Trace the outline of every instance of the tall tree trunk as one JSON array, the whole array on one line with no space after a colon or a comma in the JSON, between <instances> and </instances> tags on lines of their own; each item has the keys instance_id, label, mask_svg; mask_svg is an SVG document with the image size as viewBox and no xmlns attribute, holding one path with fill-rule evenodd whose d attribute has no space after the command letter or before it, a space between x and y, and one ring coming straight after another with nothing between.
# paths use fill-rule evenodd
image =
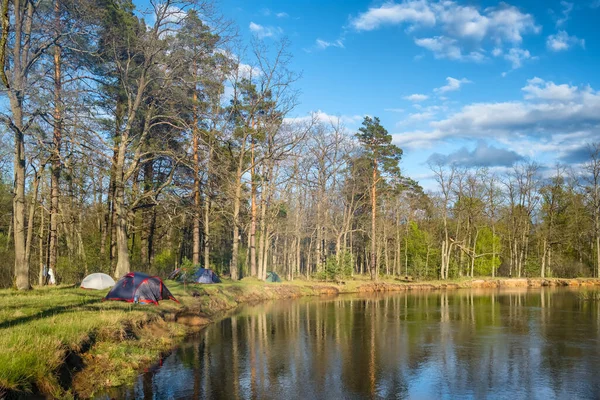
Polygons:
<instances>
[{"instance_id":1,"label":"tall tree trunk","mask_svg":"<svg viewBox=\"0 0 600 400\"><path fill-rule=\"evenodd\" d=\"M384 220L383 227L383 248L386 266L386 275L388 276L390 275L389 270L390 263L389 250L389 246L387 238L386 225L385 221Z\"/></svg>"},{"instance_id":2,"label":"tall tree trunk","mask_svg":"<svg viewBox=\"0 0 600 400\"><path fill-rule=\"evenodd\" d=\"M261 229L261 235L264 235L264 240L262 244L262 248L261 251L263 252L262 263L259 268L260 279L264 280L266 279L268 262L268 254L271 242L271 236L272 232L269 225L268 221L265 221ZM273 254L275 255L275 250L273 250Z\"/></svg>"},{"instance_id":3,"label":"tall tree trunk","mask_svg":"<svg viewBox=\"0 0 600 400\"><path fill-rule=\"evenodd\" d=\"M37 206L38 194L40 181L43 170L42 170L34 175L33 191L30 204L28 222L27 234L26 247L26 259L29 264L30 262L31 245L33 240L33 233L35 213Z\"/></svg>"},{"instance_id":4,"label":"tall tree trunk","mask_svg":"<svg viewBox=\"0 0 600 400\"><path fill-rule=\"evenodd\" d=\"M107 199L107 209L105 213L102 204L102 194L103 190L102 183L102 179L103 178L99 177L100 182L99 195L99 211L102 215L102 225L100 229L101 233L100 246L99 253L102 257L106 252L106 244L108 235L110 215L111 206L110 203L110 194L108 194ZM108 189L110 190L110 185Z\"/></svg>"},{"instance_id":5,"label":"tall tree trunk","mask_svg":"<svg viewBox=\"0 0 600 400\"><path fill-rule=\"evenodd\" d=\"M477 254L476 252L476 248L479 231L476 227L476 229L475 234L473 242L473 251L471 256L470 275L472 279L474 276L474 266Z\"/></svg>"},{"instance_id":6,"label":"tall tree trunk","mask_svg":"<svg viewBox=\"0 0 600 400\"><path fill-rule=\"evenodd\" d=\"M314 242L312 237L310 237L309 243L306 255L306 262L305 269L306 279L310 279L311 268L311 264L312 260L311 261L312 254L313 248L312 250L313 245L313 241Z\"/></svg>"},{"instance_id":7,"label":"tall tree trunk","mask_svg":"<svg viewBox=\"0 0 600 400\"><path fill-rule=\"evenodd\" d=\"M209 151L207 159L207 182L205 186L204 207L204 268L210 268L210 250L211 246L210 231L210 219L211 197L211 187L212 175L211 166L212 168L213 145L210 136L208 142L209 147Z\"/></svg>"},{"instance_id":8,"label":"tall tree trunk","mask_svg":"<svg viewBox=\"0 0 600 400\"><path fill-rule=\"evenodd\" d=\"M151 203L148 207L144 207L141 213L142 219L141 224L142 228L140 238L140 258L141 264L148 272L151 266L151 252L153 245L153 234L155 222L156 206ZM144 185L143 189L145 194L148 194L152 190L154 179L154 167L153 160L149 160L144 163L143 169L144 171Z\"/></svg>"},{"instance_id":9,"label":"tall tree trunk","mask_svg":"<svg viewBox=\"0 0 600 400\"><path fill-rule=\"evenodd\" d=\"M255 169L254 165L255 159L255 151L254 138L251 138L251 161L252 165L250 170L251 198L251 222L249 236L250 271L250 275L256 277L258 273L257 269L256 240L257 216L256 191L255 177Z\"/></svg>"},{"instance_id":10,"label":"tall tree trunk","mask_svg":"<svg viewBox=\"0 0 600 400\"><path fill-rule=\"evenodd\" d=\"M39 263L39 270L38 283L41 287L44 283L44 269L45 265L44 248L44 234L45 214L44 210L43 203L40 212L40 224L38 241ZM43 194L43 187L42 192Z\"/></svg>"},{"instance_id":11,"label":"tall tree trunk","mask_svg":"<svg viewBox=\"0 0 600 400\"><path fill-rule=\"evenodd\" d=\"M496 277L495 276L495 271L496 267L495 265L496 255L495 236L495 224L492 224L492 278Z\"/></svg>"},{"instance_id":12,"label":"tall tree trunk","mask_svg":"<svg viewBox=\"0 0 600 400\"><path fill-rule=\"evenodd\" d=\"M371 233L371 254L370 271L372 280L377 280L377 276L378 272L377 270L376 241L376 206L377 202L376 197L377 171L377 160L375 157L374 162L372 182L372 191L371 195L372 199L372 210Z\"/></svg>"},{"instance_id":13,"label":"tall tree trunk","mask_svg":"<svg viewBox=\"0 0 600 400\"><path fill-rule=\"evenodd\" d=\"M296 276L299 276L301 273L301 241L300 236L299 234L296 238L296 249L295 247L296 254L295 258Z\"/></svg>"},{"instance_id":14,"label":"tall tree trunk","mask_svg":"<svg viewBox=\"0 0 600 400\"><path fill-rule=\"evenodd\" d=\"M87 257L84 246L82 234L83 220L83 213L81 209L80 211L78 221L78 228L76 232L78 244L78 252L79 260L83 263L84 269L84 276L88 276L88 266Z\"/></svg>"},{"instance_id":15,"label":"tall tree trunk","mask_svg":"<svg viewBox=\"0 0 600 400\"><path fill-rule=\"evenodd\" d=\"M15 260L15 278L17 290L26 290L30 289L29 274L29 264L26 257L25 244L25 157L25 143L23 129L22 102L23 102L22 94L18 93L11 96L11 105L15 127L14 144L14 185L13 208L13 225Z\"/></svg>"},{"instance_id":16,"label":"tall tree trunk","mask_svg":"<svg viewBox=\"0 0 600 400\"><path fill-rule=\"evenodd\" d=\"M597 234L596 237L596 248L597 266L597 277L600 278L600 235Z\"/></svg>"},{"instance_id":17,"label":"tall tree trunk","mask_svg":"<svg viewBox=\"0 0 600 400\"><path fill-rule=\"evenodd\" d=\"M242 145L240 151L235 182L235 189L233 209L233 233L232 256L230 268L231 280L239 280L238 254L239 250L240 222L239 216L241 199L242 185L241 181L243 172L243 165L245 153L245 140L242 140Z\"/></svg>"},{"instance_id":18,"label":"tall tree trunk","mask_svg":"<svg viewBox=\"0 0 600 400\"><path fill-rule=\"evenodd\" d=\"M114 277L119 278L130 272L130 260L128 247L127 222L128 217L125 202L125 189L124 174L126 150L128 139L124 134L119 145L119 150L117 160L115 180L115 200L116 224L116 239L117 261Z\"/></svg>"},{"instance_id":19,"label":"tall tree trunk","mask_svg":"<svg viewBox=\"0 0 600 400\"><path fill-rule=\"evenodd\" d=\"M53 271L55 276L57 276L56 272L58 245L58 230L59 208L60 185L61 163L62 117L62 107L61 103L62 91L61 62L61 47L55 43L54 50L54 118L53 141L51 160L51 194L50 217L49 269ZM55 26L55 34L57 39L61 33L60 12L60 0L54 0Z\"/></svg>"},{"instance_id":20,"label":"tall tree trunk","mask_svg":"<svg viewBox=\"0 0 600 400\"><path fill-rule=\"evenodd\" d=\"M546 265L547 251L548 249L547 244L547 240L544 236L543 245L543 250L541 268L541 278L545 278L546 272Z\"/></svg>"},{"instance_id":21,"label":"tall tree trunk","mask_svg":"<svg viewBox=\"0 0 600 400\"><path fill-rule=\"evenodd\" d=\"M266 199L264 198L266 194L266 189L264 181L263 184L263 191L261 197L260 212L261 212L259 228L260 235L259 240L258 278L263 280L266 279L266 245L267 241L266 234Z\"/></svg>"},{"instance_id":22,"label":"tall tree trunk","mask_svg":"<svg viewBox=\"0 0 600 400\"><path fill-rule=\"evenodd\" d=\"M13 7L9 7L9 1L4 0L2 4L2 35L0 39L0 76L9 99L11 114L10 118L3 118L14 134L14 163L13 167L14 179L13 206L13 226L15 261L15 282L17 289L22 290L30 289L29 274L30 266L26 256L25 221L25 189L26 171L25 138L26 131L31 121L24 125L24 102L27 92L27 82L28 74L41 57L32 58L31 38L34 15L34 3L17 0L12 1ZM6 62L7 57L7 40L11 31L13 32L12 53L12 59L10 64ZM10 19L9 12L12 8L14 18ZM4 72L10 68L9 76Z\"/></svg>"},{"instance_id":23,"label":"tall tree trunk","mask_svg":"<svg viewBox=\"0 0 600 400\"><path fill-rule=\"evenodd\" d=\"M6 72L6 61L7 51L6 47L8 40L10 31L10 27L9 6L10 0L2 0L2 7L0 16L2 20L2 31L0 37L0 77L3 84L8 89L10 86ZM15 9L19 10L18 4Z\"/></svg>"},{"instance_id":24,"label":"tall tree trunk","mask_svg":"<svg viewBox=\"0 0 600 400\"><path fill-rule=\"evenodd\" d=\"M156 207L153 207L151 212L150 219L150 225L149 229L147 243L148 241L148 265L150 269L154 265L155 247L155 239L154 241L156 231L157 219L157 212Z\"/></svg>"},{"instance_id":25,"label":"tall tree trunk","mask_svg":"<svg viewBox=\"0 0 600 400\"><path fill-rule=\"evenodd\" d=\"M122 131L121 130L121 125L123 121L125 110L125 101L121 95L117 95L115 109L115 121L113 141L113 155L111 159L111 163L109 189L107 200L108 207L107 208L108 217L107 233L110 233L110 245L109 254L111 270L115 270L117 261L117 213L115 199L116 194L117 168Z\"/></svg>"},{"instance_id":26,"label":"tall tree trunk","mask_svg":"<svg viewBox=\"0 0 600 400\"><path fill-rule=\"evenodd\" d=\"M316 236L315 256L316 262L316 272L321 272L322 266L322 216L321 195L319 195L317 206Z\"/></svg>"},{"instance_id":27,"label":"tall tree trunk","mask_svg":"<svg viewBox=\"0 0 600 400\"><path fill-rule=\"evenodd\" d=\"M193 96L193 103L194 107L193 116L193 138L194 186L193 234L192 253L192 261L195 266L200 265L201 237L201 195L200 197L201 189L200 176L199 139L197 102L198 100L196 91L194 87Z\"/></svg>"},{"instance_id":28,"label":"tall tree trunk","mask_svg":"<svg viewBox=\"0 0 600 400\"><path fill-rule=\"evenodd\" d=\"M109 254L111 269L115 270L117 259L117 249L116 245L117 227L117 214L115 197L116 199L116 181L117 167L118 145L115 145L111 166L111 171L108 200L109 225L107 231L110 231L110 243Z\"/></svg>"}]
</instances>

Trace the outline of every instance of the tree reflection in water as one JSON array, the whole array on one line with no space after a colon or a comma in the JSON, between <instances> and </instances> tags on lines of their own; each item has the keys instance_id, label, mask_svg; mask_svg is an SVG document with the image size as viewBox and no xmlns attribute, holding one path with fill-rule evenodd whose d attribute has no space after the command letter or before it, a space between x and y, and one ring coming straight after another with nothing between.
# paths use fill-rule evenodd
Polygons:
<instances>
[{"instance_id":1,"label":"tree reflection in water","mask_svg":"<svg viewBox=\"0 0 600 400\"><path fill-rule=\"evenodd\" d=\"M140 376L134 386L103 395L129 399L173 398L258 399L427 398L484 397L520 399L541 398L600 398L600 387L595 378L600 370L600 301L582 301L576 290L537 290L487 291L416 292L396 294L273 302L245 308L235 315L210 326L190 339L163 361L162 365Z\"/></svg>"}]
</instances>

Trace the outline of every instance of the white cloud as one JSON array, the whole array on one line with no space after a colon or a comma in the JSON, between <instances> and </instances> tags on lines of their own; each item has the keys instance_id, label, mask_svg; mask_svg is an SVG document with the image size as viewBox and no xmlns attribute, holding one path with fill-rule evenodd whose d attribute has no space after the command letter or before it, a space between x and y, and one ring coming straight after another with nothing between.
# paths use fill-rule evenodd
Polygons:
<instances>
[{"instance_id":1,"label":"white cloud","mask_svg":"<svg viewBox=\"0 0 600 400\"><path fill-rule=\"evenodd\" d=\"M257 37L261 39L267 37L274 37L284 32L280 27L264 26L250 21L249 27L250 31L254 33Z\"/></svg>"},{"instance_id":2,"label":"white cloud","mask_svg":"<svg viewBox=\"0 0 600 400\"><path fill-rule=\"evenodd\" d=\"M497 49L506 42L517 48L522 42L524 34L538 34L542 30L532 15L521 11L517 7L502 3L496 7L481 8L474 6L464 6L450 0L441 0L436 2L429 0L410 0L397 3L389 0L380 6L371 8L350 20L350 26L358 31L371 31L387 25L405 25L409 33L423 27L433 28L435 34L431 37L414 39L416 44L433 52L435 57L455 60L480 62L485 59L485 45L493 44ZM494 55L499 56L496 49Z\"/></svg>"},{"instance_id":3,"label":"white cloud","mask_svg":"<svg viewBox=\"0 0 600 400\"><path fill-rule=\"evenodd\" d=\"M518 8L502 3L501 6L489 12L490 26L489 34L497 43L506 41L518 44L522 42L522 35L529 33L540 33L541 27L535 24L534 17L530 14L524 14L520 12Z\"/></svg>"},{"instance_id":4,"label":"white cloud","mask_svg":"<svg viewBox=\"0 0 600 400\"><path fill-rule=\"evenodd\" d=\"M276 17L279 18L285 18L290 17L288 16L290 15L285 12L278 12L280 13L276 13Z\"/></svg>"},{"instance_id":5,"label":"white cloud","mask_svg":"<svg viewBox=\"0 0 600 400\"><path fill-rule=\"evenodd\" d=\"M503 50L500 48L497 47L492 50L492 54L494 57L498 57L503 54Z\"/></svg>"},{"instance_id":6,"label":"white cloud","mask_svg":"<svg viewBox=\"0 0 600 400\"><path fill-rule=\"evenodd\" d=\"M443 36L435 36L437 37L415 39L415 43L419 46L427 49L433 52L435 58L445 58L453 60L472 61L483 61L486 57L479 51L473 51L467 54L463 54L462 50L457 40L455 39Z\"/></svg>"},{"instance_id":7,"label":"white cloud","mask_svg":"<svg viewBox=\"0 0 600 400\"><path fill-rule=\"evenodd\" d=\"M339 39L333 42L330 42L319 39L317 39L316 42L316 46L320 49L325 49L329 47L333 47L344 48L343 42Z\"/></svg>"},{"instance_id":8,"label":"white cloud","mask_svg":"<svg viewBox=\"0 0 600 400\"><path fill-rule=\"evenodd\" d=\"M448 111L446 106L436 106L438 105L424 107L418 104L414 104L414 107L420 112L411 113L396 123L396 127L407 126L421 122L433 120L440 112Z\"/></svg>"},{"instance_id":9,"label":"white cloud","mask_svg":"<svg viewBox=\"0 0 600 400\"><path fill-rule=\"evenodd\" d=\"M525 99L537 99L559 101L570 101L574 99L578 93L579 89L576 87L565 84L556 85L554 82L547 82L535 76L534 78L527 81L527 85L521 89L525 94Z\"/></svg>"},{"instance_id":10,"label":"white cloud","mask_svg":"<svg viewBox=\"0 0 600 400\"><path fill-rule=\"evenodd\" d=\"M429 111L423 111L425 112L413 113L409 114L406 118L396 123L396 126L399 127L404 126L423 121L427 121L432 119L436 116L435 112Z\"/></svg>"},{"instance_id":11,"label":"white cloud","mask_svg":"<svg viewBox=\"0 0 600 400\"><path fill-rule=\"evenodd\" d=\"M394 25L406 22L414 24L434 25L436 21L435 14L426 1L410 1L399 4L391 2L387 2L379 7L374 7L354 18L350 23L353 28L358 31L368 31L376 29L383 25Z\"/></svg>"},{"instance_id":12,"label":"white cloud","mask_svg":"<svg viewBox=\"0 0 600 400\"><path fill-rule=\"evenodd\" d=\"M448 35L458 38L467 38L481 41L488 36L500 41L506 41L517 43L522 42L522 35L530 32L537 33L542 29L535 24L535 20L531 14L522 13L517 7L502 3L497 7L485 8L482 13L478 8L471 6L462 6L453 1L447 1L434 2L426 0L412 0L399 3L389 1L378 7L373 7L351 20L350 25L357 31L370 31L385 25L409 24L409 29L413 29L423 26L440 26Z\"/></svg>"},{"instance_id":13,"label":"white cloud","mask_svg":"<svg viewBox=\"0 0 600 400\"><path fill-rule=\"evenodd\" d=\"M295 122L308 122L312 120L326 124L337 124L338 122L346 126L351 128L359 125L363 120L365 116L357 115L332 115L327 113L319 110L313 112L308 115L300 117L285 118L284 122L288 123Z\"/></svg>"},{"instance_id":14,"label":"white cloud","mask_svg":"<svg viewBox=\"0 0 600 400\"><path fill-rule=\"evenodd\" d=\"M421 113L418 113L410 114L408 118L409 119L413 121L421 121L428 120L432 119L435 115L434 113L430 112L425 112Z\"/></svg>"},{"instance_id":15,"label":"white cloud","mask_svg":"<svg viewBox=\"0 0 600 400\"><path fill-rule=\"evenodd\" d=\"M548 36L546 43L547 47L551 50L556 52L566 50L573 46L579 45L583 48L585 48L585 39L580 39L575 36L571 36L565 31L563 30L553 35Z\"/></svg>"},{"instance_id":16,"label":"white cloud","mask_svg":"<svg viewBox=\"0 0 600 400\"><path fill-rule=\"evenodd\" d=\"M405 98L404 99L414 102L420 102L428 99L429 97L429 96L422 94L412 94L408 96L403 97Z\"/></svg>"},{"instance_id":17,"label":"white cloud","mask_svg":"<svg viewBox=\"0 0 600 400\"><path fill-rule=\"evenodd\" d=\"M512 69L516 69L520 68L525 60L534 59L534 58L529 51L525 49L515 48L511 48L508 53L504 53L504 58L509 61L510 61L512 65Z\"/></svg>"},{"instance_id":18,"label":"white cloud","mask_svg":"<svg viewBox=\"0 0 600 400\"><path fill-rule=\"evenodd\" d=\"M560 3L563 8L561 14L562 12L562 17L559 18L556 22L556 26L558 27L562 25L567 21L569 20L570 16L570 14L573 9L574 4L563 0Z\"/></svg>"},{"instance_id":19,"label":"white cloud","mask_svg":"<svg viewBox=\"0 0 600 400\"><path fill-rule=\"evenodd\" d=\"M596 141L600 139L600 115L597 110L600 109L600 93L587 86L574 88L568 85L559 85L536 78L529 80L524 88L525 100L493 103L476 103L465 106L459 111L443 119L429 122L430 130L402 132L395 135L396 142L409 147L426 145L433 146L441 141L453 138L469 138L482 139L492 137L496 140L504 140L508 142L529 139L543 140L564 143L574 140Z\"/></svg>"},{"instance_id":20,"label":"white cloud","mask_svg":"<svg viewBox=\"0 0 600 400\"><path fill-rule=\"evenodd\" d=\"M456 79L451 77L446 77L447 85L434 89L434 92L443 93L445 93L451 91L455 91L459 90L462 84L466 84L471 83L473 82L465 78L460 79Z\"/></svg>"},{"instance_id":21,"label":"white cloud","mask_svg":"<svg viewBox=\"0 0 600 400\"><path fill-rule=\"evenodd\" d=\"M453 2L442 2L433 6L440 21L443 24L444 30L452 36L459 38L465 38L480 41L484 38L489 28L489 19L479 13L477 9L471 6L461 6L457 5Z\"/></svg>"},{"instance_id":22,"label":"white cloud","mask_svg":"<svg viewBox=\"0 0 600 400\"><path fill-rule=\"evenodd\" d=\"M537 33L541 28L536 25L532 15L523 13L517 8L504 3L497 7L484 9L482 14L477 8L470 6L461 6L452 1L442 1L433 5L436 15L442 24L444 30L451 36L458 38L480 41L488 37L499 43L505 41L516 43L521 43L523 34L530 33Z\"/></svg>"}]
</instances>

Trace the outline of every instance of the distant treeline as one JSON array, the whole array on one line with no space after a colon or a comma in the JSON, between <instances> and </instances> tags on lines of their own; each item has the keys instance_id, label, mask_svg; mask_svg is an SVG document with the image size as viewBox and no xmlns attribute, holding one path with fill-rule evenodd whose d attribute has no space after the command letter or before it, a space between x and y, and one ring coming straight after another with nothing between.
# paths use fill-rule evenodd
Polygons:
<instances>
[{"instance_id":1,"label":"distant treeline","mask_svg":"<svg viewBox=\"0 0 600 400\"><path fill-rule=\"evenodd\" d=\"M358 132L350 132L337 120L319 120L319 114L290 119L297 102L298 74L289 69L291 57L286 39L270 46L257 39L246 47L241 46L232 24L219 16L219 10L209 1L188 0L152 2L147 10L136 10L130 0L25 0L3 2L0 60L2 88L0 146L0 285L28 289L32 283L43 283L43 270L50 267L60 283L75 283L88 273L102 271L118 277L133 269L164 275L177 266L203 265L235 279L250 275L263 279L271 269L290 279L301 275L334 280L353 274L408 276L420 279L446 279L462 276L598 276L600 268L600 145L590 145L590 160L581 171L572 172L558 165L550 178L535 163L522 163L499 175L485 169L466 169L450 165L430 165L439 186L435 193L425 193L416 181L402 175L398 164L402 154L378 119L366 117Z\"/></svg>"}]
</instances>

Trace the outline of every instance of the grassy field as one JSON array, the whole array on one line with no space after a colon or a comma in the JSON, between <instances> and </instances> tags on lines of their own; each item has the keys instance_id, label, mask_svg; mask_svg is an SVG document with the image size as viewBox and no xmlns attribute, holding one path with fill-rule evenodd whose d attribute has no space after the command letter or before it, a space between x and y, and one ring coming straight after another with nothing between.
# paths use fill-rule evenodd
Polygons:
<instances>
[{"instance_id":1,"label":"grassy field","mask_svg":"<svg viewBox=\"0 0 600 400\"><path fill-rule=\"evenodd\" d=\"M35 389L53 396L63 396L70 385L70 371L61 371L66 361L75 364L79 362L74 355L78 354L97 343L116 344L123 342L123 338L137 334L137 331L150 322L160 320L165 312L173 311L182 306L170 301L161 302L161 306L142 306L119 302L101 302L107 291L93 291L74 288L58 287L60 288L40 288L27 292L19 292L12 290L0 290L0 390L8 391L29 392ZM155 358L159 346L155 343L142 343L147 347L147 351L143 348L136 352L123 346L127 354L115 355L114 360L129 358L131 365L139 364L149 357ZM175 285L170 288L175 295L186 299L182 288ZM184 333L184 329L173 329L173 337ZM108 354L114 349L106 348Z\"/></svg>"},{"instance_id":2,"label":"grassy field","mask_svg":"<svg viewBox=\"0 0 600 400\"><path fill-rule=\"evenodd\" d=\"M91 291L70 287L36 288L30 291L0 290L0 398L7 393L14 395L40 392L51 397L89 397L102 388L130 382L140 369L157 360L161 353L175 347L189 330L209 323L212 318L243 303L316 295L393 290L474 287L481 283L498 282L507 287L511 280L488 281L465 279L441 282L405 283L396 280L381 280L375 284L367 279L356 279L333 283L298 280L281 284L270 284L247 278L239 282L227 282L215 285L184 285L171 281L165 283L180 302L162 301L159 306L101 301L107 291ZM598 280L587 280L589 284L598 285Z\"/></svg>"}]
</instances>

